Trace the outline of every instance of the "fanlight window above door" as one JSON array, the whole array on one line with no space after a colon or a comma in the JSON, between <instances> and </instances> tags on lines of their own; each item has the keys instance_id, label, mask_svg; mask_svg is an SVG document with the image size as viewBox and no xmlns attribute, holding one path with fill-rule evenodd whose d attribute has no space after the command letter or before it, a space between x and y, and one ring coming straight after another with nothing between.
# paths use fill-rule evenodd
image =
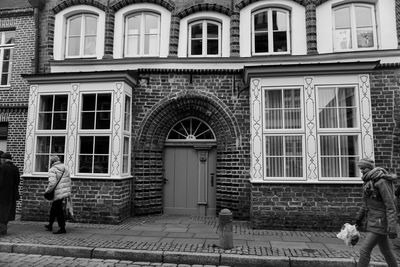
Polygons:
<instances>
[{"instance_id":1,"label":"fanlight window above door","mask_svg":"<svg viewBox=\"0 0 400 267\"><path fill-rule=\"evenodd\" d=\"M216 139L214 134L209 125L202 121L196 118L191 117L182 120L175 124L172 128L168 134L167 139L169 141L215 141Z\"/></svg>"}]
</instances>

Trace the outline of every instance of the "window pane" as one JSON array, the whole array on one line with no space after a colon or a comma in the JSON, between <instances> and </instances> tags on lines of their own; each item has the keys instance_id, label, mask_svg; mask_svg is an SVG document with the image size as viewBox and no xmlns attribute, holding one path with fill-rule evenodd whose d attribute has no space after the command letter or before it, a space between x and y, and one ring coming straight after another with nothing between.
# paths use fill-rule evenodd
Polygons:
<instances>
[{"instance_id":1,"label":"window pane","mask_svg":"<svg viewBox=\"0 0 400 267\"><path fill-rule=\"evenodd\" d=\"M81 129L94 129L95 116L95 112L82 112L81 115L82 120L81 125Z\"/></svg>"},{"instance_id":2,"label":"window pane","mask_svg":"<svg viewBox=\"0 0 400 267\"><path fill-rule=\"evenodd\" d=\"M3 60L5 61L9 61L11 58L11 53L12 49L4 49L3 52L4 50Z\"/></svg>"},{"instance_id":3,"label":"window pane","mask_svg":"<svg viewBox=\"0 0 400 267\"><path fill-rule=\"evenodd\" d=\"M52 113L39 113L38 129L41 130L51 129L52 115Z\"/></svg>"},{"instance_id":4,"label":"window pane","mask_svg":"<svg viewBox=\"0 0 400 267\"><path fill-rule=\"evenodd\" d=\"M158 35L145 35L144 40L144 54L147 55L153 55L158 54L159 44L159 39Z\"/></svg>"},{"instance_id":5,"label":"window pane","mask_svg":"<svg viewBox=\"0 0 400 267\"><path fill-rule=\"evenodd\" d=\"M111 94L98 94L97 99L97 110L111 110Z\"/></svg>"},{"instance_id":6,"label":"window pane","mask_svg":"<svg viewBox=\"0 0 400 267\"><path fill-rule=\"evenodd\" d=\"M94 159L94 169L93 173L108 173L108 156L96 156L95 154Z\"/></svg>"},{"instance_id":7,"label":"window pane","mask_svg":"<svg viewBox=\"0 0 400 267\"><path fill-rule=\"evenodd\" d=\"M351 27L350 14L350 8L348 7L344 7L346 8L342 8L335 10L335 28L338 29L345 28L349 28Z\"/></svg>"},{"instance_id":8,"label":"window pane","mask_svg":"<svg viewBox=\"0 0 400 267\"><path fill-rule=\"evenodd\" d=\"M272 16L273 30L280 31L285 31L288 29L287 24L287 15L283 12L276 11L272 11Z\"/></svg>"},{"instance_id":9,"label":"window pane","mask_svg":"<svg viewBox=\"0 0 400 267\"><path fill-rule=\"evenodd\" d=\"M285 177L302 177L303 175L303 161L302 157L287 157L286 160L286 172Z\"/></svg>"},{"instance_id":10,"label":"window pane","mask_svg":"<svg viewBox=\"0 0 400 267\"><path fill-rule=\"evenodd\" d=\"M38 172L47 172L49 169L49 155L47 154L45 155L36 155L35 160L35 171Z\"/></svg>"},{"instance_id":11,"label":"window pane","mask_svg":"<svg viewBox=\"0 0 400 267\"><path fill-rule=\"evenodd\" d=\"M53 95L47 95L45 96L41 96L40 99L39 111L52 111L53 109Z\"/></svg>"},{"instance_id":12,"label":"window pane","mask_svg":"<svg viewBox=\"0 0 400 267\"><path fill-rule=\"evenodd\" d=\"M373 47L374 45L373 29L371 28L359 28L361 29L357 29L357 43L359 48L364 48Z\"/></svg>"},{"instance_id":13,"label":"window pane","mask_svg":"<svg viewBox=\"0 0 400 267\"><path fill-rule=\"evenodd\" d=\"M128 37L127 48L127 54L130 55L138 55L139 53L140 44L139 43L139 36L130 36Z\"/></svg>"},{"instance_id":14,"label":"window pane","mask_svg":"<svg viewBox=\"0 0 400 267\"><path fill-rule=\"evenodd\" d=\"M135 16L129 17L127 21L127 27L128 25L127 32L129 34L138 34L140 31L141 20L140 22L141 15L137 15Z\"/></svg>"},{"instance_id":15,"label":"window pane","mask_svg":"<svg viewBox=\"0 0 400 267\"><path fill-rule=\"evenodd\" d=\"M284 128L287 129L296 129L301 128L301 111L299 110L285 110L284 113L285 118L284 119L285 123Z\"/></svg>"},{"instance_id":16,"label":"window pane","mask_svg":"<svg viewBox=\"0 0 400 267\"><path fill-rule=\"evenodd\" d=\"M86 16L85 29L85 35L96 35L97 31L97 18L92 16Z\"/></svg>"},{"instance_id":17,"label":"window pane","mask_svg":"<svg viewBox=\"0 0 400 267\"><path fill-rule=\"evenodd\" d=\"M96 36L85 37L84 51L84 55L95 55L96 53Z\"/></svg>"},{"instance_id":18,"label":"window pane","mask_svg":"<svg viewBox=\"0 0 400 267\"><path fill-rule=\"evenodd\" d=\"M342 87L340 88L338 88L338 106L341 107L353 107L356 105L355 96L355 88L353 87L345 87L347 88Z\"/></svg>"},{"instance_id":19,"label":"window pane","mask_svg":"<svg viewBox=\"0 0 400 267\"><path fill-rule=\"evenodd\" d=\"M123 153L124 154L126 155L129 154L129 139L128 137L124 137Z\"/></svg>"},{"instance_id":20,"label":"window pane","mask_svg":"<svg viewBox=\"0 0 400 267\"><path fill-rule=\"evenodd\" d=\"M284 173L284 158L282 157L267 157L266 162L266 176L269 177L282 177L284 176L283 171Z\"/></svg>"},{"instance_id":21,"label":"window pane","mask_svg":"<svg viewBox=\"0 0 400 267\"><path fill-rule=\"evenodd\" d=\"M301 103L300 96L300 90L298 89L287 89L285 90L284 91L284 107L287 108L300 108Z\"/></svg>"},{"instance_id":22,"label":"window pane","mask_svg":"<svg viewBox=\"0 0 400 267\"><path fill-rule=\"evenodd\" d=\"M95 154L109 154L109 137L107 136L99 136L95 137Z\"/></svg>"},{"instance_id":23,"label":"window pane","mask_svg":"<svg viewBox=\"0 0 400 267\"><path fill-rule=\"evenodd\" d=\"M10 44L14 44L15 40L15 32L13 31L7 31L3 32L5 33L5 39L4 43L9 45Z\"/></svg>"},{"instance_id":24,"label":"window pane","mask_svg":"<svg viewBox=\"0 0 400 267\"><path fill-rule=\"evenodd\" d=\"M97 112L96 121L96 129L109 129L110 127L110 116L111 112Z\"/></svg>"},{"instance_id":25,"label":"window pane","mask_svg":"<svg viewBox=\"0 0 400 267\"><path fill-rule=\"evenodd\" d=\"M7 74L9 71L9 61L4 61L3 59L2 70L3 73L6 77L7 75Z\"/></svg>"},{"instance_id":26,"label":"window pane","mask_svg":"<svg viewBox=\"0 0 400 267\"><path fill-rule=\"evenodd\" d=\"M266 103L266 108L282 108L282 90L267 90L265 91Z\"/></svg>"},{"instance_id":27,"label":"window pane","mask_svg":"<svg viewBox=\"0 0 400 267\"><path fill-rule=\"evenodd\" d=\"M130 117L131 111L130 102L130 98L131 97L127 96L125 98L125 102L124 119L124 129L125 131L129 131L130 129Z\"/></svg>"},{"instance_id":28,"label":"window pane","mask_svg":"<svg viewBox=\"0 0 400 267\"><path fill-rule=\"evenodd\" d=\"M69 38L68 49L68 55L71 56L77 56L79 55L80 45L80 37L71 37Z\"/></svg>"},{"instance_id":29,"label":"window pane","mask_svg":"<svg viewBox=\"0 0 400 267\"><path fill-rule=\"evenodd\" d=\"M280 156L284 155L283 150L283 136L266 136L266 155L271 156Z\"/></svg>"},{"instance_id":30,"label":"window pane","mask_svg":"<svg viewBox=\"0 0 400 267\"><path fill-rule=\"evenodd\" d=\"M321 128L337 128L337 109L336 88L320 88L318 89L319 113L319 124Z\"/></svg>"},{"instance_id":31,"label":"window pane","mask_svg":"<svg viewBox=\"0 0 400 267\"><path fill-rule=\"evenodd\" d=\"M340 158L338 157L321 157L321 171L322 177L340 177L340 169L339 164Z\"/></svg>"},{"instance_id":32,"label":"window pane","mask_svg":"<svg viewBox=\"0 0 400 267\"><path fill-rule=\"evenodd\" d=\"M339 143L338 136L321 136L320 139L320 147L321 155L324 156L326 155L337 156L339 155Z\"/></svg>"},{"instance_id":33,"label":"window pane","mask_svg":"<svg viewBox=\"0 0 400 267\"><path fill-rule=\"evenodd\" d=\"M265 113L265 128L268 129L282 129L283 127L283 117L282 119L283 113L282 115L282 110L266 110Z\"/></svg>"},{"instance_id":34,"label":"window pane","mask_svg":"<svg viewBox=\"0 0 400 267\"><path fill-rule=\"evenodd\" d=\"M152 33L150 34L158 33L159 24L159 20L158 16L150 14L146 14L145 17L145 33Z\"/></svg>"},{"instance_id":35,"label":"window pane","mask_svg":"<svg viewBox=\"0 0 400 267\"><path fill-rule=\"evenodd\" d=\"M255 15L254 16L254 30L257 31L267 31L268 29L268 11L263 11L265 12L261 12Z\"/></svg>"},{"instance_id":36,"label":"window pane","mask_svg":"<svg viewBox=\"0 0 400 267\"><path fill-rule=\"evenodd\" d=\"M343 155L349 155L353 156L354 155L358 155L358 136L340 136L340 154Z\"/></svg>"},{"instance_id":37,"label":"window pane","mask_svg":"<svg viewBox=\"0 0 400 267\"><path fill-rule=\"evenodd\" d=\"M341 162L342 170L341 177L357 177L359 176L359 172L357 166L357 162L359 161L359 157L343 157L341 158Z\"/></svg>"},{"instance_id":38,"label":"window pane","mask_svg":"<svg viewBox=\"0 0 400 267\"><path fill-rule=\"evenodd\" d=\"M273 36L274 44L274 52L286 52L287 50L287 32L274 32Z\"/></svg>"},{"instance_id":39,"label":"window pane","mask_svg":"<svg viewBox=\"0 0 400 267\"><path fill-rule=\"evenodd\" d=\"M62 129L66 129L66 121L67 113L65 112L66 113L62 112L64 113L54 113L54 115L53 120L54 118L53 125L53 129L57 129L61 130Z\"/></svg>"},{"instance_id":40,"label":"window pane","mask_svg":"<svg viewBox=\"0 0 400 267\"><path fill-rule=\"evenodd\" d=\"M266 33L255 33L254 41L255 43L254 45L255 53L261 53L268 52L268 34Z\"/></svg>"},{"instance_id":41,"label":"window pane","mask_svg":"<svg viewBox=\"0 0 400 267\"><path fill-rule=\"evenodd\" d=\"M80 36L81 32L81 25L82 15L79 16L74 18L73 18L69 20L69 36Z\"/></svg>"},{"instance_id":42,"label":"window pane","mask_svg":"<svg viewBox=\"0 0 400 267\"><path fill-rule=\"evenodd\" d=\"M208 23L207 26L207 38L212 38L217 39L218 37L219 28L218 25L210 23Z\"/></svg>"},{"instance_id":43,"label":"window pane","mask_svg":"<svg viewBox=\"0 0 400 267\"><path fill-rule=\"evenodd\" d=\"M93 156L91 155L80 155L79 158L79 163L78 172L81 173L92 173Z\"/></svg>"},{"instance_id":44,"label":"window pane","mask_svg":"<svg viewBox=\"0 0 400 267\"><path fill-rule=\"evenodd\" d=\"M208 40L207 45L207 54L210 55L217 55L218 53L218 40Z\"/></svg>"},{"instance_id":45,"label":"window pane","mask_svg":"<svg viewBox=\"0 0 400 267\"><path fill-rule=\"evenodd\" d=\"M54 110L57 111L67 111L68 100L68 96L66 95L54 95L55 99Z\"/></svg>"},{"instance_id":46,"label":"window pane","mask_svg":"<svg viewBox=\"0 0 400 267\"><path fill-rule=\"evenodd\" d=\"M191 36L192 40L194 38L202 38L203 34L202 23L196 23L198 24L193 24L191 27Z\"/></svg>"},{"instance_id":47,"label":"window pane","mask_svg":"<svg viewBox=\"0 0 400 267\"><path fill-rule=\"evenodd\" d=\"M360 6L356 6L355 9L356 23L357 27L369 27L373 25L372 22L372 16L371 9L370 7Z\"/></svg>"},{"instance_id":48,"label":"window pane","mask_svg":"<svg viewBox=\"0 0 400 267\"><path fill-rule=\"evenodd\" d=\"M94 137L90 136L82 136L80 139L81 142L80 147L80 154L93 154L93 147Z\"/></svg>"},{"instance_id":49,"label":"window pane","mask_svg":"<svg viewBox=\"0 0 400 267\"><path fill-rule=\"evenodd\" d=\"M60 155L58 154L64 155L65 145L65 137L63 136L53 136L52 139L52 143L51 154L55 154Z\"/></svg>"},{"instance_id":50,"label":"window pane","mask_svg":"<svg viewBox=\"0 0 400 267\"><path fill-rule=\"evenodd\" d=\"M36 153L47 153L47 155L50 151L50 137L48 136L40 136L37 138L36 149Z\"/></svg>"},{"instance_id":51,"label":"window pane","mask_svg":"<svg viewBox=\"0 0 400 267\"><path fill-rule=\"evenodd\" d=\"M96 94L84 94L82 97L83 104L82 105L82 110L85 111L94 111L96 106L95 104L96 102Z\"/></svg>"},{"instance_id":52,"label":"window pane","mask_svg":"<svg viewBox=\"0 0 400 267\"><path fill-rule=\"evenodd\" d=\"M192 40L191 43L191 55L202 55L202 40Z\"/></svg>"}]
</instances>

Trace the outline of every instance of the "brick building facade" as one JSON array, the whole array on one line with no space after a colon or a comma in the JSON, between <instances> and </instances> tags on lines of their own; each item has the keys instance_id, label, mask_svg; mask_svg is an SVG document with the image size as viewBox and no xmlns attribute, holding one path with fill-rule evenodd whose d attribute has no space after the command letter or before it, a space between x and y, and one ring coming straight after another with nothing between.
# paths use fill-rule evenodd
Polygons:
<instances>
[{"instance_id":1,"label":"brick building facade","mask_svg":"<svg viewBox=\"0 0 400 267\"><path fill-rule=\"evenodd\" d=\"M361 157L375 158L377 164L397 173L399 161L398 133L399 71L398 0L379 0L371 2L265 0L255 1L178 1L160 0L144 1L58 0L44 2L40 10L39 22L38 73L26 70L24 77L30 85L28 107L24 169L24 185L21 216L25 220L46 219L48 208L42 194L47 179L46 174L49 154L59 154L71 171L73 184L73 200L78 221L116 223L130 216L158 213L182 213L202 215L215 215L223 208L229 208L236 218L249 219L255 227L303 229L336 228L353 217L361 203L360 174L354 164Z\"/></svg>"}]
</instances>

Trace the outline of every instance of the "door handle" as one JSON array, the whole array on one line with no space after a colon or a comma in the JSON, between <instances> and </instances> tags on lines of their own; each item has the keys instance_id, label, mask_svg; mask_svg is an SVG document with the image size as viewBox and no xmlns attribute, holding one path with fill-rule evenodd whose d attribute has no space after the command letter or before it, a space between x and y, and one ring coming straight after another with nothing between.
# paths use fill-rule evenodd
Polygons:
<instances>
[{"instance_id":1,"label":"door handle","mask_svg":"<svg viewBox=\"0 0 400 267\"><path fill-rule=\"evenodd\" d=\"M214 187L214 173L211 173L210 176L210 181L211 187Z\"/></svg>"}]
</instances>

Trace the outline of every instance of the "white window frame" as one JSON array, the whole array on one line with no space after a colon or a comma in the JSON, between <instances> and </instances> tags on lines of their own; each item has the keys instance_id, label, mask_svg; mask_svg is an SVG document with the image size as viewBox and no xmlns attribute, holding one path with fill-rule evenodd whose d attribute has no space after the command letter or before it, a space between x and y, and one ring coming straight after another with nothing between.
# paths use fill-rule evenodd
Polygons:
<instances>
[{"instance_id":1,"label":"white window frame","mask_svg":"<svg viewBox=\"0 0 400 267\"><path fill-rule=\"evenodd\" d=\"M87 14L92 14L98 17L97 23L96 44L96 51L95 55L91 55L89 58L103 59L104 54L105 32L105 12L95 7L87 5L77 5L66 8L55 15L54 36L54 41L53 54L54 60L63 60L66 58L67 38L67 19L75 15L84 13ZM71 58L87 58L85 57L68 57Z\"/></svg>"},{"instance_id":2,"label":"white window frame","mask_svg":"<svg viewBox=\"0 0 400 267\"><path fill-rule=\"evenodd\" d=\"M0 31L0 88L9 87L10 87L10 84L12 72L12 67L13 55L15 43L15 37L16 39L15 33L17 33L13 30L7 30L5 31ZM9 65L7 75L7 83L5 84L1 84L3 75L4 74L3 67L3 62L5 50L10 50L10 54ZM14 42L10 44L5 44L5 38L6 32L13 32L14 34Z\"/></svg>"},{"instance_id":3,"label":"white window frame","mask_svg":"<svg viewBox=\"0 0 400 267\"><path fill-rule=\"evenodd\" d=\"M318 161L321 162L321 146L320 137L329 135L334 136L338 136L342 135L347 136L358 136L358 156L361 157L362 153L361 141L362 135L360 116L359 86L355 84L333 84L331 85L321 85L315 86L316 90L316 121L317 127ZM354 94L356 106L356 110L357 126L350 128L321 128L319 122L320 117L319 112L320 105L319 100L319 88L335 88L335 92L337 97L337 88L347 88L349 87L354 88ZM360 180L359 176L355 177L322 177L322 171L321 164L319 164L319 170L318 174L321 181L358 181Z\"/></svg>"},{"instance_id":4,"label":"white window frame","mask_svg":"<svg viewBox=\"0 0 400 267\"><path fill-rule=\"evenodd\" d=\"M113 106L114 96L112 91L84 91L80 93L80 102L81 104L79 108L79 116L78 120L79 126L77 135L78 145L78 149L76 155L76 174L82 176L91 176L94 174L103 177L110 176L111 170L110 171L111 163L111 154L112 136L113 114L114 113ZM90 136L94 137L101 136L105 136L109 137L109 145L108 152L109 150L108 173L93 173L95 172L87 173L79 173L79 160L81 145L81 136ZM108 94L111 96L110 103L110 129L81 129L82 122L83 100L83 95L96 95L96 108L95 113L97 116L97 94ZM93 126L96 127L96 125ZM96 120L96 115L95 118Z\"/></svg>"},{"instance_id":5,"label":"white window frame","mask_svg":"<svg viewBox=\"0 0 400 267\"><path fill-rule=\"evenodd\" d=\"M291 35L292 29L291 21L290 16L291 18L291 12L287 10L282 8L273 7L264 8L256 11L252 13L251 18L251 29L252 51L252 55L268 55L291 54ZM286 32L287 34L286 38L287 46L287 51L281 52L273 52L274 48L273 33L274 33L272 19L272 11L278 11L286 14L286 23L288 27ZM257 14L265 12L265 10L268 14L268 52L257 53L255 50L255 37L254 18Z\"/></svg>"},{"instance_id":6,"label":"white window frame","mask_svg":"<svg viewBox=\"0 0 400 267\"><path fill-rule=\"evenodd\" d=\"M37 149L38 137L65 137L64 150L64 159L65 159L67 147L66 145L67 141L68 123L68 119L69 113L67 108L66 115L66 125L65 129L39 129L39 124L40 103L43 96L53 96L52 111L53 116L54 114L54 110L55 96L60 95L67 96L67 107L70 102L70 96L67 92L53 93L45 93L40 93L37 99L36 122L34 141L34 148L33 157L34 155L33 164L33 173L38 174L42 174L48 171L42 172L36 171L36 161ZM49 156L52 155L50 146ZM52 115L52 126L54 119Z\"/></svg>"},{"instance_id":7,"label":"white window frame","mask_svg":"<svg viewBox=\"0 0 400 267\"><path fill-rule=\"evenodd\" d=\"M123 135L122 155L122 169L121 173L123 174L127 174L130 173L130 169L131 165L130 161L131 149L130 150L131 144L131 140L130 136L126 135ZM128 141L128 153L126 154L124 150L125 146L125 142L126 138ZM124 171L124 167L125 167L124 163L124 159L127 158L127 162L126 171Z\"/></svg>"},{"instance_id":8,"label":"white window frame","mask_svg":"<svg viewBox=\"0 0 400 267\"><path fill-rule=\"evenodd\" d=\"M124 126L122 138L123 142L122 143L122 164L121 173L125 175L130 173L131 163L130 159L131 157L131 130L132 124L131 126L132 118L132 105L133 101L131 95L125 94L124 101L124 119L123 117L124 122ZM124 154L124 144L125 138L128 138L128 154ZM128 161L127 172L124 172L124 157L128 157ZM129 102L129 110L126 110L126 104L128 100ZM125 127L127 123L128 128L126 129Z\"/></svg>"},{"instance_id":9,"label":"white window frame","mask_svg":"<svg viewBox=\"0 0 400 267\"><path fill-rule=\"evenodd\" d=\"M266 136L302 136L302 156L304 160L302 165L303 171L303 177L292 177L288 178L280 177L266 177L267 169L266 161L267 155L263 152L264 172L263 170L264 179L267 181L302 181L306 180L306 174L305 170L306 166L305 153L305 139L304 116L304 89L300 86L275 86L271 87L267 86L263 86L261 89L262 95L262 126L263 140L262 142L263 146L262 150L265 151L266 140ZM298 89L300 93L300 117L301 127L296 129L288 129L284 128L278 129L267 129L265 124L265 118L266 100L265 95L266 91L271 90L281 90L282 92L290 89ZM284 110L283 106L281 110ZM285 113L283 111L282 115Z\"/></svg>"},{"instance_id":10,"label":"white window frame","mask_svg":"<svg viewBox=\"0 0 400 267\"><path fill-rule=\"evenodd\" d=\"M124 36L124 57L152 57L159 56L160 50L160 40L161 16L159 13L146 11L141 11L143 12L135 12L130 14L126 16L124 22L125 22L124 29L125 29ZM146 54L144 53L145 43L145 36L148 35L156 35L154 34L146 34L145 30L146 24L146 14L150 14L156 16L157 16L158 24L158 32L156 33L158 41L157 46L158 46L157 53L156 53L150 54L152 53ZM139 16L140 18L140 29L138 34L139 42L139 53L137 54L128 54L128 25L127 21L132 17L136 17L134 16Z\"/></svg>"},{"instance_id":11,"label":"white window frame","mask_svg":"<svg viewBox=\"0 0 400 267\"><path fill-rule=\"evenodd\" d=\"M112 141L111 134L107 134L103 133L96 134L92 133L93 134L85 133L81 133L83 134L78 134L78 147L77 154L76 169L76 173L79 175L86 176L90 176L94 175L102 177L109 176L110 176L111 170L110 171L111 163L111 147ZM102 173L94 172L94 156L96 155L100 155L94 153L95 151L91 154L82 154L80 153L81 149L81 138L83 137L93 137L93 149L94 151L95 149L95 141L96 137L108 137L109 139L108 154L103 154L108 156L108 163L107 168L108 172L106 173ZM89 155L93 156L92 163L92 172L87 172L83 173L79 172L79 166L80 162L79 157L82 155Z\"/></svg>"},{"instance_id":12,"label":"white window frame","mask_svg":"<svg viewBox=\"0 0 400 267\"><path fill-rule=\"evenodd\" d=\"M374 50L378 49L377 25L375 13L375 4L357 3L349 3L351 4L346 4L334 7L332 11L332 26L333 24L332 34L333 46L334 52L342 52L360 50ZM372 25L373 37L374 46L372 47L358 48L357 35L356 15L355 8L357 6L369 8L371 12ZM349 8L350 12L350 24L351 30L350 28L351 40L351 48L347 49L341 49L336 47L335 30L336 32L335 17L335 12L344 8Z\"/></svg>"},{"instance_id":13,"label":"white window frame","mask_svg":"<svg viewBox=\"0 0 400 267\"><path fill-rule=\"evenodd\" d=\"M221 41L222 36L221 31L222 28L220 23L217 21L204 19L202 20L198 20L191 22L188 26L188 56L191 57L220 57L221 55L221 47L222 39ZM192 52L191 46L192 42L192 25L196 25L201 23L202 25L202 38L201 38L203 46L202 47L202 51L201 55L194 55L190 52ZM209 39L207 33L207 25L209 24L218 25L218 53L209 55L207 52L208 45L208 41Z\"/></svg>"},{"instance_id":14,"label":"white window frame","mask_svg":"<svg viewBox=\"0 0 400 267\"><path fill-rule=\"evenodd\" d=\"M113 54L114 58L124 58L125 52L125 18L131 14L136 13L144 12L148 12L155 13L160 15L159 40L159 53L156 55L151 55L164 58L168 57L169 53L170 34L171 16L171 12L159 5L150 3L144 3L136 4L127 5L127 6L119 10L115 13L114 34ZM141 56L134 56L137 57L143 57Z\"/></svg>"},{"instance_id":15,"label":"white window frame","mask_svg":"<svg viewBox=\"0 0 400 267\"><path fill-rule=\"evenodd\" d=\"M82 14L77 14L67 18L66 33L66 38L65 57L68 58L91 58L96 57L97 37L94 33L90 35L85 32L86 26L86 17L91 17L96 19L97 28L99 23L98 22L99 20L97 15L96 14L88 13L80 13ZM80 18L80 25L81 29L79 37L80 42L79 49L79 54L77 55L70 55L68 54L70 43L69 44L70 38L70 21L76 18ZM94 53L89 55L86 55L84 49L85 51L85 39L89 36L95 36L96 38L96 43Z\"/></svg>"}]
</instances>

